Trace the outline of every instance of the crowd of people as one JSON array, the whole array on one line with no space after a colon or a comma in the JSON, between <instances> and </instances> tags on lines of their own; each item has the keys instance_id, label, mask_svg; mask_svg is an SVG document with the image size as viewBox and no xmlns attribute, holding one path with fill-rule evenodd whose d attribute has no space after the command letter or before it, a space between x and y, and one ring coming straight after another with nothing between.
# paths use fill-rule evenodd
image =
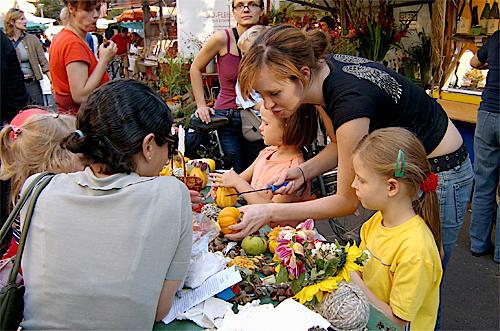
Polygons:
<instances>
[{"instance_id":1,"label":"crowd of people","mask_svg":"<svg viewBox=\"0 0 500 331\"><path fill-rule=\"evenodd\" d=\"M339 54L324 54L330 37L325 32L333 22L325 18L321 29L306 32L290 25L259 26L264 10L264 0L231 0L236 27L214 33L191 64L190 75L197 107L195 117L208 124L214 116L229 118L229 124L218 129L222 150L234 160L234 168L223 174L210 174L214 186L230 186L241 192L283 185L276 191L246 193L241 222L230 227L229 240L240 240L267 225L293 225L310 217L319 221L354 213L359 205L376 212L361 228L361 247L373 255L361 273L351 273L352 281L360 287L374 305L398 326L429 330L440 327L440 286L468 208L474 184L470 251L477 257L495 249L494 262L499 262L500 237L497 226L496 244L491 242L491 230L500 213L495 201L499 179L498 30L471 61L471 66L490 69L478 119L474 148L476 157L474 169L460 133L441 106L413 82L378 63L363 58ZM192 202L201 202L203 197L172 177L158 175L175 150L172 113L159 94L143 83L130 79L110 81L106 68L116 55L125 60L130 43L141 43L124 28L107 42L89 43L101 12L101 0L65 0L65 8L61 15L65 28L53 39L48 63L38 38L26 33L26 20L22 11L13 8L6 16L4 33L0 32L2 47L2 129L0 133L0 178L2 182L2 222L39 173L46 171L56 174L37 199L22 260L25 289L23 329L149 329L167 315L175 293L181 287L189 265L192 240ZM221 89L213 108L207 106L202 79L202 69L216 57ZM335 168L338 174L336 194L319 198L311 195L311 179ZM260 117L260 139L249 141L243 135L242 112L250 110ZM306 160L301 149L316 140L319 123L327 129L328 143L318 155ZM27 215L23 213L14 223L5 259L15 256ZM40 82L43 73L51 79L57 112L44 110Z\"/></svg>"}]
</instances>

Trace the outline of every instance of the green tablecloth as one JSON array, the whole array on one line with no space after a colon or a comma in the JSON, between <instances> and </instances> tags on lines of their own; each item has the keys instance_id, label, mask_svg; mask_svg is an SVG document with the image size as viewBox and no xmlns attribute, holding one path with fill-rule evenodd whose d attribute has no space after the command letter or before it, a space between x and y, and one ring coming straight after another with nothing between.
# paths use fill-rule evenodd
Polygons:
<instances>
[{"instance_id":1,"label":"green tablecloth","mask_svg":"<svg viewBox=\"0 0 500 331\"><path fill-rule=\"evenodd\" d=\"M368 330L394 331L401 330L401 329L394 325L391 321L375 308L371 306L370 309L370 315L369 320L367 326ZM167 325L163 323L156 323L153 330L191 330L195 331L204 329L194 323L190 321L183 321L175 320Z\"/></svg>"}]
</instances>

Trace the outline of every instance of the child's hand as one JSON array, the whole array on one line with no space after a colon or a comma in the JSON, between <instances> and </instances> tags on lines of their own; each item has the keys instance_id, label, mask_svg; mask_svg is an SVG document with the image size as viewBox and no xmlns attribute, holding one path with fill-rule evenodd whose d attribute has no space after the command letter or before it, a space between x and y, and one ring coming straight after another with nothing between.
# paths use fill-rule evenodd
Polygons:
<instances>
[{"instance_id":1,"label":"child's hand","mask_svg":"<svg viewBox=\"0 0 500 331\"><path fill-rule=\"evenodd\" d=\"M222 174L216 173L210 173L210 178L213 182L213 186L216 187L222 186L223 187L234 187L238 185L238 183L242 181L242 179L233 169L229 171Z\"/></svg>"}]
</instances>

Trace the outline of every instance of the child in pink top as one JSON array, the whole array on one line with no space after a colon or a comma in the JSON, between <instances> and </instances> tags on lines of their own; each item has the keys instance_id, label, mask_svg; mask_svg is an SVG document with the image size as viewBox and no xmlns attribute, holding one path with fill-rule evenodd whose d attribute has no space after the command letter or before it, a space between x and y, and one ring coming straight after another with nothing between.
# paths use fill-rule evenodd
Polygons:
<instances>
[{"instance_id":1,"label":"child in pink top","mask_svg":"<svg viewBox=\"0 0 500 331\"><path fill-rule=\"evenodd\" d=\"M222 174L212 173L210 177L214 183L214 187L222 186L227 187L233 187L239 192L265 188L272 182L274 178L286 168L293 167L303 163L304 159L300 148L311 144L317 135L318 123L317 114L313 106L304 105L299 109L300 115L285 120L274 115L270 110L262 109L262 122L259 128L264 139L264 143L269 146L262 150L255 161L248 168L238 175L234 170ZM275 195L270 191L264 191L242 194L246 201L251 204L278 202L296 202L310 199L310 185L308 184L302 191L300 195Z\"/></svg>"}]
</instances>

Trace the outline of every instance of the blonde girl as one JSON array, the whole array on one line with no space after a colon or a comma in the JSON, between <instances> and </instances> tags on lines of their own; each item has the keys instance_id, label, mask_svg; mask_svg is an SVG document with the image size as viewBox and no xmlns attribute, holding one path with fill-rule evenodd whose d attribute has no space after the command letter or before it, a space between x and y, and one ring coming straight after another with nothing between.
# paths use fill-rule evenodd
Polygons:
<instances>
[{"instance_id":1,"label":"blonde girl","mask_svg":"<svg viewBox=\"0 0 500 331\"><path fill-rule=\"evenodd\" d=\"M211 178L214 182L214 186L234 187L239 192L260 189L267 187L274 176L280 173L283 169L297 166L305 161L300 148L311 144L316 135L318 127L318 121L315 109L310 106L304 106L299 109L297 114L286 121L274 115L268 109L261 109L262 122L259 129L264 139L264 143L269 146L260 152L256 160L244 171L239 176L234 170L221 174L211 174ZM270 191L264 191L242 194L246 201L250 204L278 202L292 202L308 200L310 187L304 185L301 194L281 195L275 195Z\"/></svg>"},{"instance_id":2,"label":"blonde girl","mask_svg":"<svg viewBox=\"0 0 500 331\"><path fill-rule=\"evenodd\" d=\"M49 114L36 114L37 109L23 110L17 117L22 116L29 112L36 112L30 116L19 126L12 124L5 125L0 132L0 160L1 164L0 175L1 180L10 181L11 188L9 196L10 205L13 206L16 202L23 184L27 178L34 174L46 171L57 173L71 172L83 169L78 156L62 148L61 141L70 133L75 131L75 118L69 115ZM12 243L6 257L16 253L20 232L20 225L18 219L13 226L13 234ZM11 123L16 123L15 117Z\"/></svg>"},{"instance_id":3,"label":"blonde girl","mask_svg":"<svg viewBox=\"0 0 500 331\"><path fill-rule=\"evenodd\" d=\"M354 151L353 162L355 176L352 186L365 209L378 210L362 227L360 248L368 250L372 257L364 268L361 278L358 273L352 273L353 281L360 285L372 303L394 322L402 327L409 325L412 330L434 330L439 303L439 289L442 273L440 250L442 245L438 198L436 192L438 181L436 174L432 173L424 148L416 136L403 128L385 128L373 132L362 139Z\"/></svg>"}]
</instances>

